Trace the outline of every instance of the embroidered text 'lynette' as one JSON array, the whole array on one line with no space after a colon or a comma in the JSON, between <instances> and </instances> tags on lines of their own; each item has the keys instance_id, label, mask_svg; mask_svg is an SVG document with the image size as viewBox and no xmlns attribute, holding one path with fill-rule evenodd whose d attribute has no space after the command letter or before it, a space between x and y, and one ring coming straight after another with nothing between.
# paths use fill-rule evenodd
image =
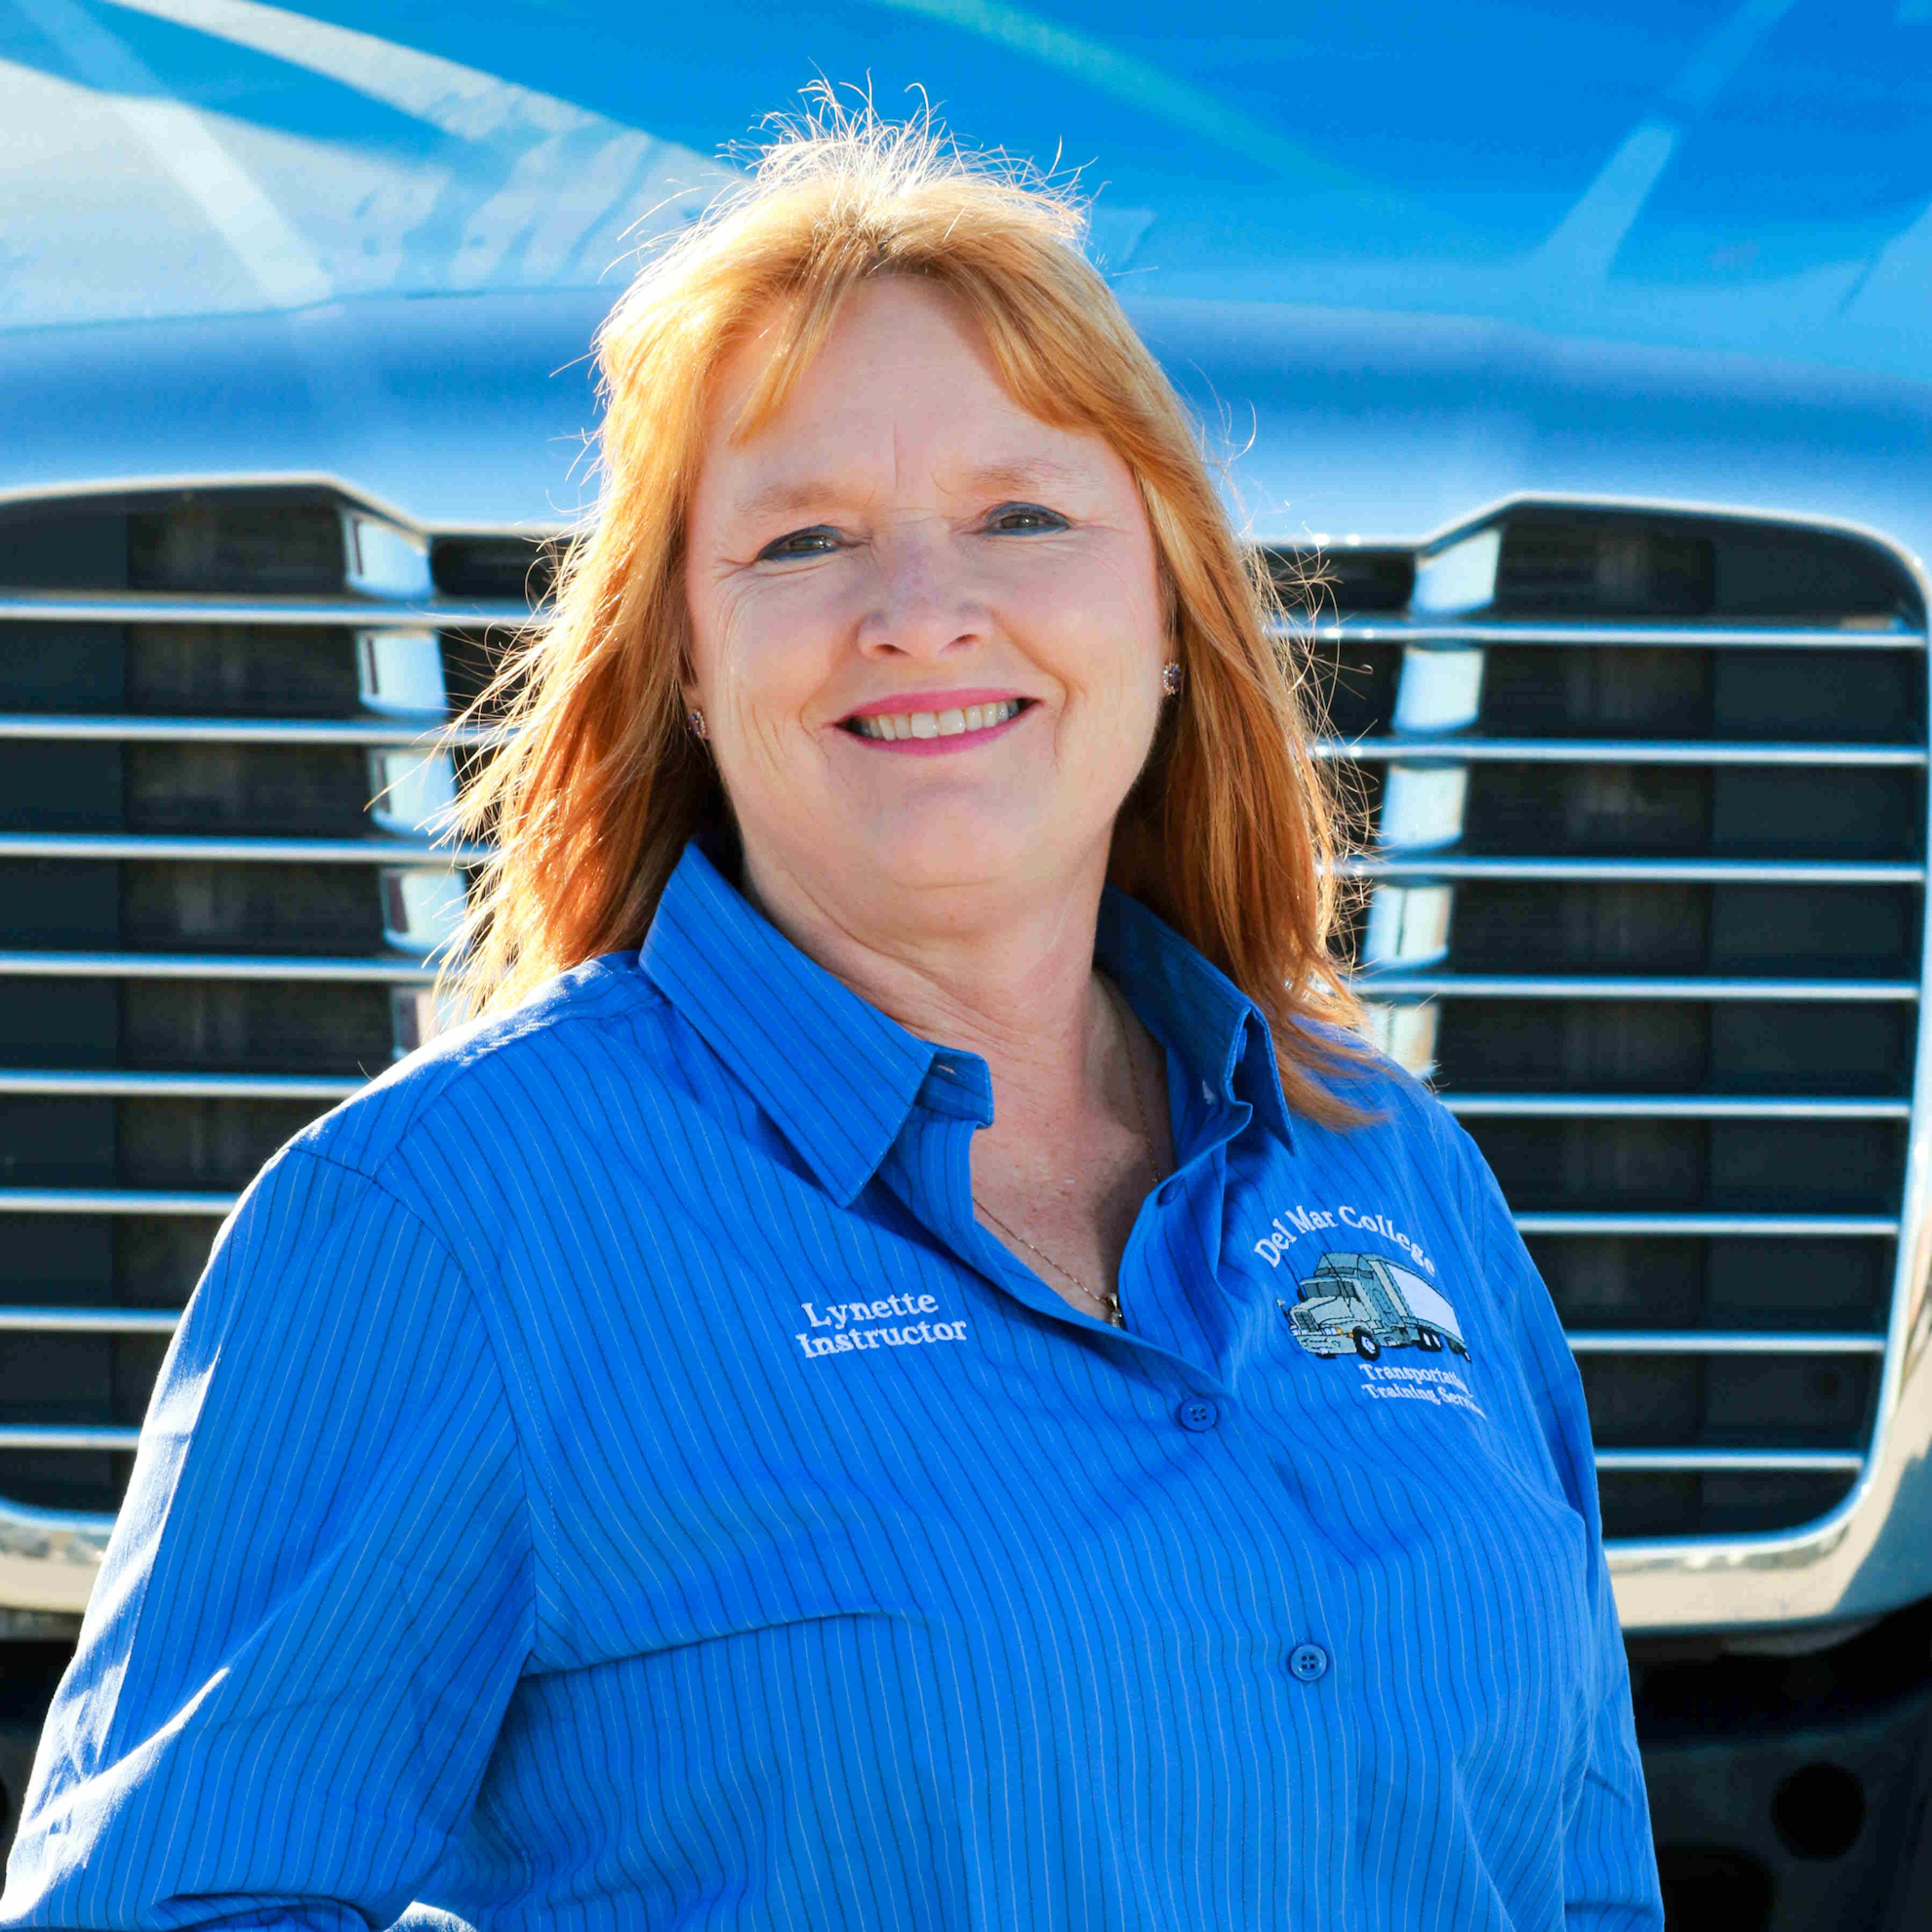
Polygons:
<instances>
[{"instance_id":1,"label":"embroidered text 'lynette'","mask_svg":"<svg viewBox=\"0 0 1932 1932\"><path fill-rule=\"evenodd\" d=\"M936 1312L939 1304L934 1296L896 1295L876 1302L828 1306L823 1316L813 1304L800 1304L812 1326L833 1332L818 1335L800 1332L794 1338L808 1356L887 1347L898 1348L966 1340L966 1322L905 1322L904 1316ZM902 1316L901 1324L862 1329L855 1324L893 1315Z\"/></svg>"}]
</instances>

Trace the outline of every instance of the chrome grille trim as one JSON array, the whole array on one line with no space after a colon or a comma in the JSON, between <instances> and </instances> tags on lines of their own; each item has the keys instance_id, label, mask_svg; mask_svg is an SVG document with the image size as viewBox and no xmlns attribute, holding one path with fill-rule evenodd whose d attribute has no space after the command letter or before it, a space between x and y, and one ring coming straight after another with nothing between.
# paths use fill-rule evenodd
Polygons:
<instances>
[{"instance_id":1,"label":"chrome grille trim","mask_svg":"<svg viewBox=\"0 0 1932 1932\"><path fill-rule=\"evenodd\" d=\"M1690 1471L1712 1470L1764 1470L1848 1472L1863 1469L1865 1459L1857 1452L1821 1450L1761 1451L1660 1448L1600 1450L1595 1457L1598 1470ZM107 1450L131 1453L139 1446L140 1429L130 1426L105 1425L0 1425L0 1450ZM111 1527L111 1515L98 1519Z\"/></svg>"},{"instance_id":2,"label":"chrome grille trim","mask_svg":"<svg viewBox=\"0 0 1932 1932\"><path fill-rule=\"evenodd\" d=\"M1663 1212L1527 1212L1513 1216L1518 1232L1526 1236L1652 1235L1690 1238L1758 1236L1875 1239L1896 1239L1902 1226L1896 1217L1877 1215Z\"/></svg>"},{"instance_id":3,"label":"chrome grille trim","mask_svg":"<svg viewBox=\"0 0 1932 1932\"><path fill-rule=\"evenodd\" d=\"M1364 998L1444 996L1474 998L1548 1000L1838 1002L1912 1003L1919 998L1919 986L1913 981L1785 980L1745 977L1637 977L1371 972L1360 974L1353 984Z\"/></svg>"},{"instance_id":4,"label":"chrome grille trim","mask_svg":"<svg viewBox=\"0 0 1932 1932\"><path fill-rule=\"evenodd\" d=\"M1345 875L1376 879L1415 879L1464 881L1514 880L1696 884L1921 885L1926 871L1921 863L1899 861L1792 861L1707 859L1468 857L1432 854L1413 857L1367 854L1346 860L1339 868Z\"/></svg>"},{"instance_id":5,"label":"chrome grille trim","mask_svg":"<svg viewBox=\"0 0 1932 1932\"><path fill-rule=\"evenodd\" d=\"M51 1424L43 1425L0 1425L0 1450L63 1450L70 1451L104 1450L132 1454L139 1445L140 1430L137 1427L121 1425Z\"/></svg>"},{"instance_id":6,"label":"chrome grille trim","mask_svg":"<svg viewBox=\"0 0 1932 1932\"><path fill-rule=\"evenodd\" d=\"M1778 765L1833 768L1925 768L1929 758L1925 746L1880 744L1819 744L1792 742L1457 738L1452 747L1439 739L1391 736L1349 741L1330 738L1317 742L1316 755L1326 760L1364 763L1440 762L1451 755L1456 763L1517 763L1717 766Z\"/></svg>"},{"instance_id":7,"label":"chrome grille trim","mask_svg":"<svg viewBox=\"0 0 1932 1932\"><path fill-rule=\"evenodd\" d=\"M9 1608L74 1614L84 1609L112 1530L114 1516L101 1512L41 1509L12 1501L0 1501L0 1576L4 1576Z\"/></svg>"},{"instance_id":8,"label":"chrome grille trim","mask_svg":"<svg viewBox=\"0 0 1932 1932\"><path fill-rule=\"evenodd\" d=\"M1882 1355L1886 1347L1884 1334L1688 1330L1571 1330L1566 1338L1574 1354L1735 1354Z\"/></svg>"},{"instance_id":9,"label":"chrome grille trim","mask_svg":"<svg viewBox=\"0 0 1932 1932\"><path fill-rule=\"evenodd\" d=\"M120 1308L66 1308L0 1307L0 1332L97 1333L128 1333L172 1336L182 1316L178 1310Z\"/></svg>"},{"instance_id":10,"label":"chrome grille trim","mask_svg":"<svg viewBox=\"0 0 1932 1932\"><path fill-rule=\"evenodd\" d=\"M1598 1450L1596 1460L1599 1471L1759 1471L1855 1473L1864 1469L1867 1459L1859 1452L1831 1450L1752 1450L1647 1448Z\"/></svg>"},{"instance_id":11,"label":"chrome grille trim","mask_svg":"<svg viewBox=\"0 0 1932 1932\"><path fill-rule=\"evenodd\" d=\"M1886 1340L1882 1333L1837 1333L1748 1331L1572 1330L1566 1338L1574 1353L1650 1353L1883 1354ZM170 1334L178 1327L181 1315L174 1309L115 1308L0 1307L0 1331Z\"/></svg>"},{"instance_id":12,"label":"chrome grille trim","mask_svg":"<svg viewBox=\"0 0 1932 1932\"><path fill-rule=\"evenodd\" d=\"M130 1216L225 1218L235 1207L240 1195L230 1192L123 1188L0 1187L0 1214Z\"/></svg>"},{"instance_id":13,"label":"chrome grille trim","mask_svg":"<svg viewBox=\"0 0 1932 1932\"><path fill-rule=\"evenodd\" d=\"M1862 1119L1905 1121L1910 1118L1912 1104L1905 1098L1856 1098L1783 1096L1577 1094L1450 1094L1441 1097L1447 1109L1458 1117L1551 1117L1752 1119Z\"/></svg>"},{"instance_id":14,"label":"chrome grille trim","mask_svg":"<svg viewBox=\"0 0 1932 1932\"><path fill-rule=\"evenodd\" d=\"M426 629L439 631L526 630L543 627L547 618L520 603L492 600L381 602L350 599L254 598L222 595L89 593L52 594L0 591L0 623L132 624L191 624L257 627L276 626L360 630Z\"/></svg>"},{"instance_id":15,"label":"chrome grille trim","mask_svg":"<svg viewBox=\"0 0 1932 1932\"><path fill-rule=\"evenodd\" d=\"M430 750L447 746L479 747L496 742L499 734L487 729L451 723L444 717L374 719L286 719L13 713L0 716L0 740L39 742L204 743L291 745L415 746Z\"/></svg>"},{"instance_id":16,"label":"chrome grille trim","mask_svg":"<svg viewBox=\"0 0 1932 1932\"><path fill-rule=\"evenodd\" d=\"M1277 635L1297 641L1323 644L1453 644L1509 646L1831 650L1896 649L1913 651L1923 648L1924 632L1902 624L1828 626L1708 624L1667 624L1624 622L1577 623L1533 620L1442 622L1378 617L1308 624L1294 621L1275 626Z\"/></svg>"},{"instance_id":17,"label":"chrome grille trim","mask_svg":"<svg viewBox=\"0 0 1932 1932\"><path fill-rule=\"evenodd\" d=\"M1898 1218L1889 1216L1670 1212L1529 1212L1514 1216L1516 1230L1525 1235L1644 1234L1688 1237L1742 1235L1872 1239L1896 1239L1901 1228ZM236 1193L127 1188L0 1188L0 1213L226 1216L240 1198Z\"/></svg>"},{"instance_id":18,"label":"chrome grille trim","mask_svg":"<svg viewBox=\"0 0 1932 1932\"><path fill-rule=\"evenodd\" d=\"M139 1072L114 1069L98 1070L0 1068L0 1094L130 1099L192 1099L335 1102L359 1092L366 1082L356 1077L202 1072Z\"/></svg>"},{"instance_id":19,"label":"chrome grille trim","mask_svg":"<svg viewBox=\"0 0 1932 1932\"><path fill-rule=\"evenodd\" d=\"M32 950L0 952L0 977L60 979L92 978L149 980L310 982L315 983L367 982L421 986L434 984L437 966L403 955L345 958L302 955L284 956L122 952L65 953Z\"/></svg>"},{"instance_id":20,"label":"chrome grille trim","mask_svg":"<svg viewBox=\"0 0 1932 1932\"><path fill-rule=\"evenodd\" d=\"M0 859L177 863L226 863L306 865L400 865L416 866L477 865L490 857L486 848L441 844L432 840L390 838L305 838L302 837L0 832Z\"/></svg>"}]
</instances>

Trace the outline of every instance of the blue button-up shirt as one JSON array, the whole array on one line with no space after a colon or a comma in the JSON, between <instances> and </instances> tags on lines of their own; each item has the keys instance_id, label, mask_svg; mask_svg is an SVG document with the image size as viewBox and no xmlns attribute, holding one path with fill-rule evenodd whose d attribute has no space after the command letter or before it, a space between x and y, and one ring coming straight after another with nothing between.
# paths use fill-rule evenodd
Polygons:
<instances>
[{"instance_id":1,"label":"blue button-up shirt","mask_svg":"<svg viewBox=\"0 0 1932 1932\"><path fill-rule=\"evenodd\" d=\"M992 1110L985 1062L912 1036L797 951L691 847L638 955L605 957L408 1062L303 1134L265 1169L225 1229L157 1384L126 1506L41 1749L0 1914L8 1926L422 1926L1030 1930L1656 1927L1661 1913L1577 1371L1484 1164L1438 1105L1386 1069L1356 1087L1382 1117L1344 1134L1288 1115L1262 1015L1219 971L1130 899L1108 892L1098 957L1165 1051L1177 1170L1143 1202L1118 1276L1125 1333L1076 1313L975 1221L968 1148Z\"/></svg>"}]
</instances>

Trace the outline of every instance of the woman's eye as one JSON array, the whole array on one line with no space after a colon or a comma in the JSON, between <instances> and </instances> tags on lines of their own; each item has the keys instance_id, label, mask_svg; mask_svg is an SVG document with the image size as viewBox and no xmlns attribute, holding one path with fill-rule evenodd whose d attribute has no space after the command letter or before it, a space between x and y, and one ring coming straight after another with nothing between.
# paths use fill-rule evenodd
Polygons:
<instances>
[{"instance_id":1,"label":"woman's eye","mask_svg":"<svg viewBox=\"0 0 1932 1932\"><path fill-rule=\"evenodd\" d=\"M785 534L764 546L757 554L757 560L788 560L827 554L839 546L838 533L825 526L814 526L809 528Z\"/></svg>"},{"instance_id":2,"label":"woman's eye","mask_svg":"<svg viewBox=\"0 0 1932 1932\"><path fill-rule=\"evenodd\" d=\"M1054 511L1039 505L1026 503L1008 503L1000 506L992 512L987 522L988 529L996 532L1026 534L1040 531L1055 531L1069 528L1067 519Z\"/></svg>"}]
</instances>

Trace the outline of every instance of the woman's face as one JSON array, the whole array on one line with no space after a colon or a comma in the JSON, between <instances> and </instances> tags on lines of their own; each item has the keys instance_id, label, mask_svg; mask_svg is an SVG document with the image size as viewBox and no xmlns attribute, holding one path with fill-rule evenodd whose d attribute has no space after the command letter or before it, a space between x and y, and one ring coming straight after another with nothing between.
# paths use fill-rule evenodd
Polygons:
<instances>
[{"instance_id":1,"label":"woman's face","mask_svg":"<svg viewBox=\"0 0 1932 1932\"><path fill-rule=\"evenodd\" d=\"M692 503L685 580L693 635L692 685L744 842L752 886L769 901L790 890L886 925L942 919L963 893L1034 896L1104 877L1111 825L1152 744L1168 644L1152 539L1138 488L1121 458L1099 436L1049 426L1019 408L999 384L975 333L947 296L918 281L886 279L859 290L781 411L754 435L734 444L727 431L766 363L766 346L753 337L723 364L712 400L708 443Z\"/></svg>"}]
</instances>

